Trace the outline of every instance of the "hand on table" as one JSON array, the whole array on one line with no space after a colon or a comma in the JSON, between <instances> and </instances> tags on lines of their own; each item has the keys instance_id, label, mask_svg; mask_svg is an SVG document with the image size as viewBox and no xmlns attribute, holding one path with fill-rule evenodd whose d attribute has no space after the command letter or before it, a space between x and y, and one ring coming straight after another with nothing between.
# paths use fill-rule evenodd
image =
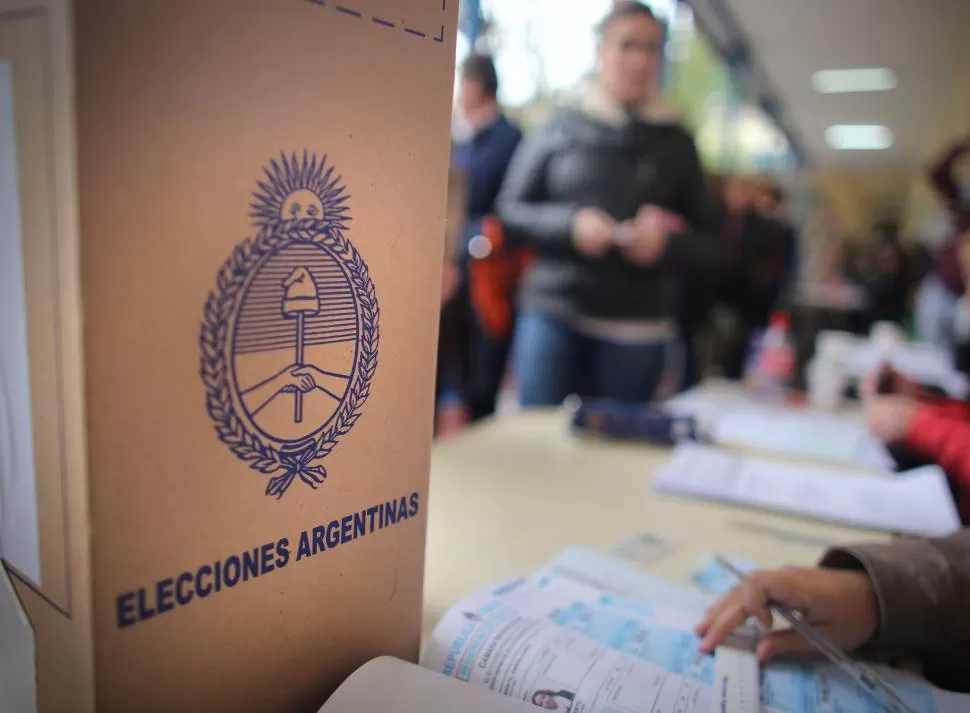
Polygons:
<instances>
[{"instance_id":1,"label":"hand on table","mask_svg":"<svg viewBox=\"0 0 970 713\"><path fill-rule=\"evenodd\" d=\"M924 390L920 385L904 376L890 366L883 366L882 368L865 376L861 383L860 390L860 395L863 401L867 401L872 397L877 395L877 385L881 375L885 374L890 386L889 390L890 394L904 395L918 399L924 395Z\"/></svg>"},{"instance_id":2,"label":"hand on table","mask_svg":"<svg viewBox=\"0 0 970 713\"><path fill-rule=\"evenodd\" d=\"M895 394L874 394L865 399L864 406L864 411L867 424L872 433L885 443L890 444L902 440L906 435L910 424L920 405L918 401L910 396Z\"/></svg>"},{"instance_id":3,"label":"hand on table","mask_svg":"<svg viewBox=\"0 0 970 713\"><path fill-rule=\"evenodd\" d=\"M769 633L759 642L756 653L761 662L777 656L814 652L812 644L795 631L788 629L772 631L772 616L768 603L769 599L801 613L804 621L835 645L846 651L857 649L867 643L877 631L879 612L873 586L867 575L861 572L816 568L787 568L775 571L754 572L748 575L743 583L713 604L696 628L696 632L702 639L700 649L709 654L750 617L755 617Z\"/></svg>"}]
</instances>

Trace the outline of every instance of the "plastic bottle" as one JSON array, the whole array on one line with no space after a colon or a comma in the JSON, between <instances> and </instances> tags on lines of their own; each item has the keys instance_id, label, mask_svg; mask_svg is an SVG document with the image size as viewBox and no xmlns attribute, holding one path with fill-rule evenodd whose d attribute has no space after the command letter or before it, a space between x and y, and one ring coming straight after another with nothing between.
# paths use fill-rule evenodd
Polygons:
<instances>
[{"instance_id":1,"label":"plastic bottle","mask_svg":"<svg viewBox=\"0 0 970 713\"><path fill-rule=\"evenodd\" d=\"M795 367L795 348L791 333L789 315L783 312L776 312L772 317L760 341L755 368L755 386L759 394L767 398L780 400L784 398L791 384Z\"/></svg>"}]
</instances>

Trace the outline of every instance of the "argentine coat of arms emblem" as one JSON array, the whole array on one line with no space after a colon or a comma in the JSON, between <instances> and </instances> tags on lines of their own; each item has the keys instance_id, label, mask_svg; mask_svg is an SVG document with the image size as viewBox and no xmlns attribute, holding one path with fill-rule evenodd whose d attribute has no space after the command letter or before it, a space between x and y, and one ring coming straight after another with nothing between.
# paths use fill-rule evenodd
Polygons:
<instances>
[{"instance_id":1,"label":"argentine coat of arms emblem","mask_svg":"<svg viewBox=\"0 0 970 713\"><path fill-rule=\"evenodd\" d=\"M257 233L239 243L217 273L216 286L206 299L200 336L200 372L205 389L206 407L219 439L253 470L267 477L265 495L281 498L296 478L313 488L324 483L328 473L321 462L354 425L368 396L378 361L379 305L367 265L346 235L350 225L349 194L328 158L306 153L282 155L265 168L249 209Z\"/></svg>"}]
</instances>

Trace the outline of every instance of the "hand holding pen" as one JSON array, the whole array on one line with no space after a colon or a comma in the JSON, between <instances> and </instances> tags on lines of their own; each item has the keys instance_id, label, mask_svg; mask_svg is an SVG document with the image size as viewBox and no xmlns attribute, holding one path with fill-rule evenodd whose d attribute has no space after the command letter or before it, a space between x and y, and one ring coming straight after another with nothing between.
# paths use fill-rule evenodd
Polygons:
<instances>
[{"instance_id":1,"label":"hand holding pen","mask_svg":"<svg viewBox=\"0 0 970 713\"><path fill-rule=\"evenodd\" d=\"M732 632L750 617L756 618L769 633L759 641L757 652L759 660L766 661L776 656L811 653L815 650L812 644L793 629L772 631L772 603L776 602L802 613L804 620L842 649L855 650L869 641L876 632L878 620L878 609L872 585L866 573L846 570L815 568L786 568L776 571L754 572L744 577L743 581L709 609L695 631L702 637L701 650L710 653Z\"/></svg>"},{"instance_id":2,"label":"hand holding pen","mask_svg":"<svg viewBox=\"0 0 970 713\"><path fill-rule=\"evenodd\" d=\"M701 650L710 653L750 617L754 617L768 633L758 642L756 654L761 662L777 656L814 653L823 655L894 713L913 713L912 709L871 669L850 659L845 652L856 650L870 641L877 631L879 616L878 603L872 583L864 572L818 568L786 568L780 570L743 574L722 558L718 558L719 564L738 578L740 584L712 606L695 630L702 637ZM779 630L773 630L773 613L785 619L792 627Z\"/></svg>"}]
</instances>

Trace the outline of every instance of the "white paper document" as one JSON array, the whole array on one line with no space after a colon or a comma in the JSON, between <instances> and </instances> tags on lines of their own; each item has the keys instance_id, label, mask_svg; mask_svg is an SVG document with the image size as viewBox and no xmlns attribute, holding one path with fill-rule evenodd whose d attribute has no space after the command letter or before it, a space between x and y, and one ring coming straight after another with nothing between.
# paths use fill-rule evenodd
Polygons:
<instances>
[{"instance_id":1,"label":"white paper document","mask_svg":"<svg viewBox=\"0 0 970 713\"><path fill-rule=\"evenodd\" d=\"M887 351L868 341L859 339L855 347L846 353L844 367L847 374L852 377L861 378L875 371L883 365L887 363L904 376L919 383L938 387L954 398L966 398L969 390L967 376L954 367L952 355L947 350L932 344L908 342L897 344Z\"/></svg>"},{"instance_id":2,"label":"white paper document","mask_svg":"<svg viewBox=\"0 0 970 713\"><path fill-rule=\"evenodd\" d=\"M615 557L608 556L594 549L575 547L562 550L538 572L538 576L562 579L585 585L592 590L632 598L651 606L669 609L690 610L701 613L714 602L714 597L689 587L673 584Z\"/></svg>"},{"instance_id":3,"label":"white paper document","mask_svg":"<svg viewBox=\"0 0 970 713\"><path fill-rule=\"evenodd\" d=\"M489 691L480 687L468 686L454 679L450 679L430 670L402 660L385 656L372 660L352 674L323 706L320 713L539 713L535 707Z\"/></svg>"},{"instance_id":4,"label":"white paper document","mask_svg":"<svg viewBox=\"0 0 970 713\"><path fill-rule=\"evenodd\" d=\"M765 450L838 463L852 464L882 470L893 467L893 460L884 445L870 433L861 419L814 409L795 409L760 403L738 387L720 387L716 384L696 387L668 401L665 406L675 413L694 415L715 443Z\"/></svg>"},{"instance_id":5,"label":"white paper document","mask_svg":"<svg viewBox=\"0 0 970 713\"><path fill-rule=\"evenodd\" d=\"M655 491L721 501L786 512L845 525L888 532L927 536L943 536L960 529L960 520L943 471L935 466L927 466L893 476L873 477L784 464L761 459L741 457L715 447L696 444L684 444L676 448L671 458L655 474L652 480Z\"/></svg>"},{"instance_id":6,"label":"white paper document","mask_svg":"<svg viewBox=\"0 0 970 713\"><path fill-rule=\"evenodd\" d=\"M742 446L838 463L853 464L874 469L890 469L895 465L885 446L872 435L862 421L848 416L808 409L794 410L754 404L749 404L723 410L712 426L712 437L716 443Z\"/></svg>"},{"instance_id":7,"label":"white paper document","mask_svg":"<svg viewBox=\"0 0 970 713\"><path fill-rule=\"evenodd\" d=\"M37 585L41 584L39 533L32 425L32 415L27 337L27 316L16 146L14 127L12 76L9 63L0 62L0 336L0 469L0 557Z\"/></svg>"},{"instance_id":8,"label":"white paper document","mask_svg":"<svg viewBox=\"0 0 970 713\"><path fill-rule=\"evenodd\" d=\"M700 655L684 631L674 635L680 639L678 665L686 674L692 666L705 666L705 671L687 675L671 672L665 664L674 652L672 640L629 641L638 653L628 653L600 640L588 627L598 623L590 618L596 607L581 601L545 612L524 612L502 590L474 595L453 608L437 626L421 663L432 670L542 708L569 713L651 713L658 710L685 713L711 713L713 688L696 680L709 675L713 684L713 658ZM514 588L543 587L531 581L521 581Z\"/></svg>"},{"instance_id":9,"label":"white paper document","mask_svg":"<svg viewBox=\"0 0 970 713\"><path fill-rule=\"evenodd\" d=\"M666 600L673 589L684 589L652 577L638 578L634 567L592 550L566 550L533 576L519 578L473 595L456 604L437 625L422 658L422 665L449 677L523 702L566 713L707 713L714 711L780 713L816 713L823 710L844 713L884 713L880 703L834 668L821 662L772 663L758 670L751 654L756 639L753 629L741 630L713 656L698 651L699 640L692 630L701 615L695 608L671 609L650 604L643 600ZM953 713L966 709L968 697L940 692L921 681L901 678L897 672L881 671L917 713ZM617 589L640 591L644 599L612 593ZM609 589L600 589L592 583L606 579ZM743 706L740 710L730 707L733 701Z\"/></svg>"}]
</instances>

